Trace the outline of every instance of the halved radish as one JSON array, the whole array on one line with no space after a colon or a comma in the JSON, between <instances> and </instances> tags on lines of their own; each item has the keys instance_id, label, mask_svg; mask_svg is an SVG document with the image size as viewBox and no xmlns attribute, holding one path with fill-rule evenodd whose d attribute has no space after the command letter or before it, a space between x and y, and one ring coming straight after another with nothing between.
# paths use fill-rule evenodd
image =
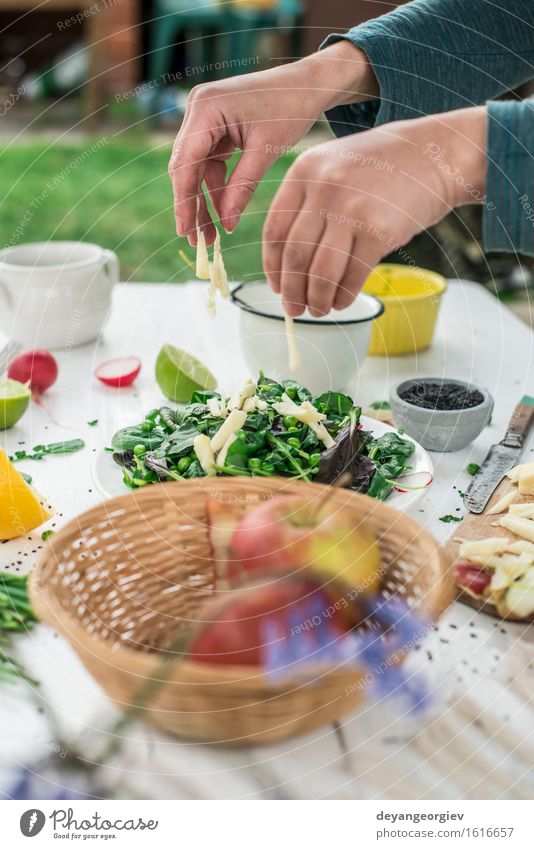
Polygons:
<instances>
[{"instance_id":1,"label":"halved radish","mask_svg":"<svg viewBox=\"0 0 534 849\"><path fill-rule=\"evenodd\" d=\"M398 492L402 493L424 489L428 487L433 481L433 476L430 472L424 471L419 472L411 472L401 476L395 480L394 489Z\"/></svg>"},{"instance_id":2,"label":"halved radish","mask_svg":"<svg viewBox=\"0 0 534 849\"><path fill-rule=\"evenodd\" d=\"M455 575L457 585L470 594L479 597L483 595L484 591L491 581L491 576L479 567L468 562L460 563L455 566Z\"/></svg>"},{"instance_id":3,"label":"halved radish","mask_svg":"<svg viewBox=\"0 0 534 849\"><path fill-rule=\"evenodd\" d=\"M114 359L101 364L95 371L95 376L103 383L108 386L119 388L131 385L137 377L141 369L141 362L138 357L131 356Z\"/></svg>"}]
</instances>

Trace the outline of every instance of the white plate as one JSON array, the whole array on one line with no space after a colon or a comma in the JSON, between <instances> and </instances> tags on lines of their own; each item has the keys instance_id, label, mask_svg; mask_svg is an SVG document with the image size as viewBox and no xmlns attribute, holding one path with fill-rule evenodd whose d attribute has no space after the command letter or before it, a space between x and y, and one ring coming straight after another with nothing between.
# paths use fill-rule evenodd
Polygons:
<instances>
[{"instance_id":1,"label":"white plate","mask_svg":"<svg viewBox=\"0 0 534 849\"><path fill-rule=\"evenodd\" d=\"M114 461L111 453L103 450L96 454L93 464L92 473L95 484L102 495L107 499L126 494L129 490L122 482L121 468ZM427 488L409 492L401 492L393 491L387 499L387 504L403 511L411 507L429 490ZM414 473L428 472L431 476L433 473L433 466L429 456L420 444L413 440L415 447L415 453L410 461ZM364 430L371 432L375 437L379 437L388 432L396 432L396 429L382 422L363 416L361 420Z\"/></svg>"}]
</instances>

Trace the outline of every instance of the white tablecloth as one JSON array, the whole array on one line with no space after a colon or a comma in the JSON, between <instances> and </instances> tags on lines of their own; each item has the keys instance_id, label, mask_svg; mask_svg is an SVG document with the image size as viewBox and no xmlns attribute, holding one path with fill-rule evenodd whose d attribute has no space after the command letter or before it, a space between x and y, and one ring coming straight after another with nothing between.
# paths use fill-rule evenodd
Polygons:
<instances>
[{"instance_id":1,"label":"white tablecloth","mask_svg":"<svg viewBox=\"0 0 534 849\"><path fill-rule=\"evenodd\" d=\"M101 777L110 794L159 798L532 798L533 792L534 720L532 676L533 649L531 629L500 623L456 603L409 661L414 670L422 669L431 686L433 702L425 718L407 716L397 702L368 704L338 727L326 726L312 735L271 746L231 750L179 742L140 723L127 729L121 751ZM57 352L61 377L45 399L58 425L35 405L17 427L0 435L0 444L10 452L42 442L83 436L87 449L73 455L20 464L60 512L56 526L95 504L101 498L90 473L94 454L108 443L116 427L138 420L162 399L153 377L154 356L166 340L195 354L212 369L222 386L229 388L247 374L239 349L236 311L226 303L212 322L205 317L206 287L195 283L184 285L130 285L118 287L111 319L97 344ZM524 393L534 394L532 331L476 284L453 282L445 295L433 348L423 354L390 359L368 358L350 392L362 406L387 397L389 385L413 374L466 378L487 387L496 399L493 422L472 446L456 454L433 455L435 482L413 512L442 542L459 527L439 522L439 517L462 508L459 492L467 487L466 463L480 461L491 443L501 438L513 408ZM17 765L46 753L64 739L74 741L82 732L94 752L106 742L108 726L117 713L66 643L41 625L18 641L18 656L42 685L33 695L24 687L0 687L0 790L7 791ZM93 378L94 367L107 358L135 353L143 359L143 370L134 387L111 393ZM0 568L28 572L41 544L40 532L0 546ZM56 728L51 729L40 707L55 717ZM95 428L86 423L98 418Z\"/></svg>"}]
</instances>

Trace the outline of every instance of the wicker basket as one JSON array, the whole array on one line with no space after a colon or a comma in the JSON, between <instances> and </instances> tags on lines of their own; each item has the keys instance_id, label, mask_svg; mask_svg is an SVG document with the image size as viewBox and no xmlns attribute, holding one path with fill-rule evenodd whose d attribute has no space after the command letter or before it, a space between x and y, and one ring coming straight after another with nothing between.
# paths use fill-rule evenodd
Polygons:
<instances>
[{"instance_id":1,"label":"wicker basket","mask_svg":"<svg viewBox=\"0 0 534 849\"><path fill-rule=\"evenodd\" d=\"M142 704L145 719L175 734L195 740L246 744L271 741L310 731L353 710L362 699L362 690L354 684L362 674L353 669L317 672L313 684L290 680L276 685L266 680L260 668L211 666L182 660L165 661L157 650L175 648L181 630L195 620L195 612L214 590L214 572L206 521L206 498L210 497L243 507L283 493L317 499L326 491L323 485L288 481L281 478L247 479L222 477L154 486L106 502L76 518L51 539L30 579L31 598L39 617L67 638L93 676L122 710ZM373 499L344 490L332 491L332 502L353 506L356 522L365 517L377 536L385 569L384 592L401 594L436 620L453 597L450 562L429 533L407 516Z\"/></svg>"}]
</instances>

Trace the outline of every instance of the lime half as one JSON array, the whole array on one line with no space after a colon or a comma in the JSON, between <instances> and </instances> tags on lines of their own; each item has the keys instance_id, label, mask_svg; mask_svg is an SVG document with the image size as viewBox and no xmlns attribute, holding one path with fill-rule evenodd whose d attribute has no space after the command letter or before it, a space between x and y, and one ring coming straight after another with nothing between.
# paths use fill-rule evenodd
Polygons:
<instances>
[{"instance_id":1,"label":"lime half","mask_svg":"<svg viewBox=\"0 0 534 849\"><path fill-rule=\"evenodd\" d=\"M214 390L217 384L216 380L209 370L198 360L189 354L167 343L162 348L158 355L156 363L156 379L163 393L171 400L182 403L188 403L194 391L201 390Z\"/></svg>"},{"instance_id":2,"label":"lime half","mask_svg":"<svg viewBox=\"0 0 534 849\"><path fill-rule=\"evenodd\" d=\"M0 381L0 430L6 429L15 425L27 410L31 396L30 390L26 385L14 380L8 379Z\"/></svg>"}]
</instances>

